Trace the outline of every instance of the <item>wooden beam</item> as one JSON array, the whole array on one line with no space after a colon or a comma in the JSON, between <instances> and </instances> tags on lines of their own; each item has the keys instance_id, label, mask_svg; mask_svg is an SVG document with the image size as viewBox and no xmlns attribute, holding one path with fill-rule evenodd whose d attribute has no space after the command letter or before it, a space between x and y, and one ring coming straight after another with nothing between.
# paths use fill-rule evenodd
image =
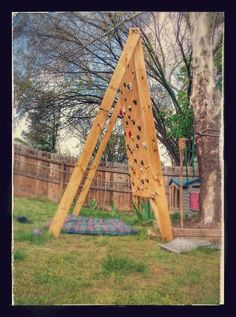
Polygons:
<instances>
[{"instance_id":1,"label":"wooden beam","mask_svg":"<svg viewBox=\"0 0 236 317\"><path fill-rule=\"evenodd\" d=\"M111 117L105 133L98 150L95 159L94 159L89 171L87 177L80 194L73 212L74 215L78 215L84 203L96 172L102 156L110 137L114 126L117 120L117 117L121 108L122 104L121 104L120 100L119 100L115 108Z\"/></svg>"},{"instance_id":2,"label":"wooden beam","mask_svg":"<svg viewBox=\"0 0 236 317\"><path fill-rule=\"evenodd\" d=\"M67 214L74 198L76 194L90 159L98 140L100 134L104 126L108 113L110 110L115 97L118 91L118 88L123 78L128 64L133 54L135 48L139 40L141 35L140 30L136 29L131 29L126 43L119 60L111 79L101 104L100 109L97 115L87 139L83 150L72 174L70 180L61 200L56 213L50 227L49 232L53 234L54 237L58 237L65 220Z\"/></svg>"},{"instance_id":3,"label":"wooden beam","mask_svg":"<svg viewBox=\"0 0 236 317\"><path fill-rule=\"evenodd\" d=\"M139 98L142 109L143 117L143 123L146 135L147 147L149 157L151 166L151 170L153 173L152 178L149 186L151 186L153 179L156 178L156 182L154 182L155 188L154 192L154 196L151 200L152 206L154 210L154 214L157 215L158 213L158 221L160 225L161 236L167 240L172 240L173 236L169 212L168 207L168 203L165 191L165 186L164 181L162 175L162 171L156 136L155 127L154 123L151 103L151 99L149 94L148 83L143 52L141 40L140 39L134 52L135 67L138 89Z\"/></svg>"},{"instance_id":4,"label":"wooden beam","mask_svg":"<svg viewBox=\"0 0 236 317\"><path fill-rule=\"evenodd\" d=\"M193 229L177 228L173 228L173 231L174 237L208 237L217 238L221 238L222 234L221 230L219 229L205 229L197 228Z\"/></svg>"}]
</instances>

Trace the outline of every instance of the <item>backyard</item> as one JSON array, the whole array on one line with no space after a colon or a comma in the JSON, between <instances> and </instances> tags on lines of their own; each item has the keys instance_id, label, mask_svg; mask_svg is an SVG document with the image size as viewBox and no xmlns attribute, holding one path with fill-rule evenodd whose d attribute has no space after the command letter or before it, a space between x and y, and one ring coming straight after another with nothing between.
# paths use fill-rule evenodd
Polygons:
<instances>
[{"instance_id":1,"label":"backyard","mask_svg":"<svg viewBox=\"0 0 236 317\"><path fill-rule=\"evenodd\" d=\"M179 254L167 252L159 247L157 238L148 236L147 232L150 227L139 224L135 213L126 213L118 212L114 209L109 212L86 208L82 209L81 215L88 216L120 218L138 230L138 234L130 236L100 236L69 234L62 233L58 239L53 239L43 227L54 215L58 205L48 200L34 199L15 197L14 202L13 229L14 248L13 283L14 305L106 304L119 305L165 305L218 304L220 300L220 259L221 255L219 250L202 247L190 252ZM16 216L25 216L33 222L27 224L16 222ZM41 231L41 235L37 236L32 231L37 228Z\"/></svg>"}]
</instances>

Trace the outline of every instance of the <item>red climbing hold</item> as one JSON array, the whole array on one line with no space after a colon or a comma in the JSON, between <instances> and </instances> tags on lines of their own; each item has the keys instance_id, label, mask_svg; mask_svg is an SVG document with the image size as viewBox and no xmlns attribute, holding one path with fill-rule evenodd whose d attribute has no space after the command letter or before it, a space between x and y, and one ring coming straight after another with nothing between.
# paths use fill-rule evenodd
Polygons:
<instances>
[{"instance_id":1,"label":"red climbing hold","mask_svg":"<svg viewBox=\"0 0 236 317\"><path fill-rule=\"evenodd\" d=\"M128 133L129 138L130 137L131 137L132 134L130 130Z\"/></svg>"},{"instance_id":2,"label":"red climbing hold","mask_svg":"<svg viewBox=\"0 0 236 317\"><path fill-rule=\"evenodd\" d=\"M123 113L121 109L118 116L118 118L122 118L121 119L123 118Z\"/></svg>"}]
</instances>

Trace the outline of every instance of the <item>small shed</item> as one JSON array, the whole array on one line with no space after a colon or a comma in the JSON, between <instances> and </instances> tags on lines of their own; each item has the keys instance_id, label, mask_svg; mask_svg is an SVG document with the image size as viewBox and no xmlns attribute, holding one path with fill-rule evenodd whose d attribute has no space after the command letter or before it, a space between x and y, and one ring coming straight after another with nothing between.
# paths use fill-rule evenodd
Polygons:
<instances>
[{"instance_id":1,"label":"small shed","mask_svg":"<svg viewBox=\"0 0 236 317\"><path fill-rule=\"evenodd\" d=\"M199 210L199 204L200 182L200 178L198 177L190 177L186 178L183 178L183 206L184 212L200 211ZM179 211L180 209L180 178L178 177L171 177L169 183L169 210L172 211Z\"/></svg>"}]
</instances>

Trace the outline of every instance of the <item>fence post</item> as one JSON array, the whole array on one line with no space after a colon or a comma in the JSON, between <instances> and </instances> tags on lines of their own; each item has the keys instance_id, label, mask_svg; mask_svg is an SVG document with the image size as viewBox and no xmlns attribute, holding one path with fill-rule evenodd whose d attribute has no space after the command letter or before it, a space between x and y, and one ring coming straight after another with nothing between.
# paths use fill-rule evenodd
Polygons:
<instances>
[{"instance_id":1,"label":"fence post","mask_svg":"<svg viewBox=\"0 0 236 317\"><path fill-rule=\"evenodd\" d=\"M62 196L64 191L65 175L65 163L63 159L61 162L61 167L60 180L60 184L61 194L60 199Z\"/></svg>"}]
</instances>

